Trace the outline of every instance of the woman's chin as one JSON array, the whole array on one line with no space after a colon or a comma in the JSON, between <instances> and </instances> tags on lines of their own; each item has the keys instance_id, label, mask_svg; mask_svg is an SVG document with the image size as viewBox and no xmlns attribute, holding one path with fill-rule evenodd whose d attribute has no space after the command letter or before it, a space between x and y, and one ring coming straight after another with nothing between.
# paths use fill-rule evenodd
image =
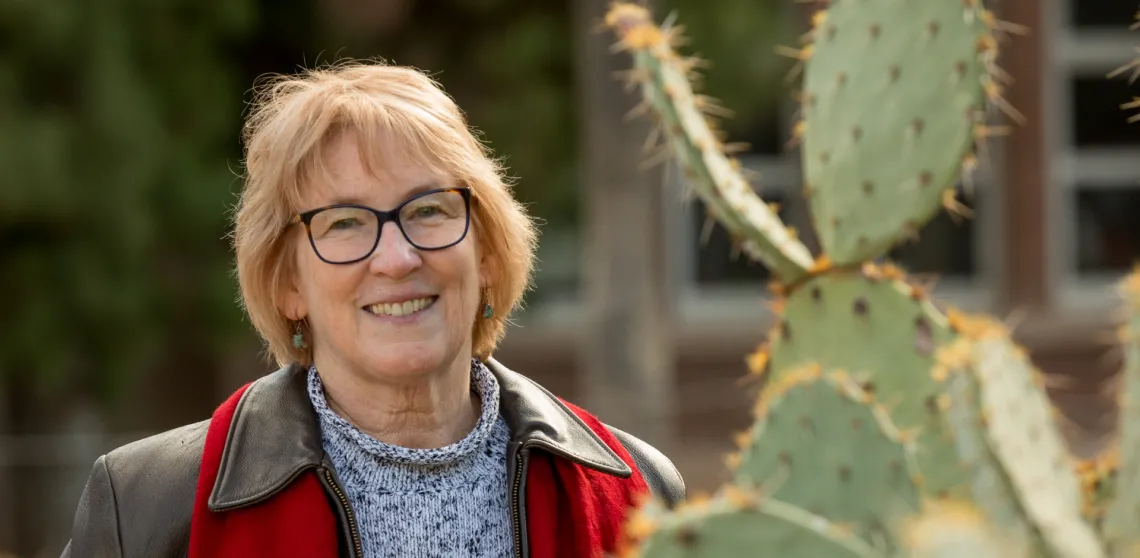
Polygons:
<instances>
[{"instance_id":1,"label":"woman's chin","mask_svg":"<svg viewBox=\"0 0 1140 558\"><path fill-rule=\"evenodd\" d=\"M425 375L440 369L445 365L443 351L434 343L409 341L398 343L385 343L383 347L377 347L373 349L374 353L366 356L365 361L371 373L387 377L410 378Z\"/></svg>"}]
</instances>

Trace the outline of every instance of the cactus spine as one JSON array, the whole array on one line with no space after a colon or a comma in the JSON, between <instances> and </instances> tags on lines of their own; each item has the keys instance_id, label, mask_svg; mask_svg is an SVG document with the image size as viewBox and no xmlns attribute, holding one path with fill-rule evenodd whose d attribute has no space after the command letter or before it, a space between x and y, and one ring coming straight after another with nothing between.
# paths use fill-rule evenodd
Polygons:
<instances>
[{"instance_id":1,"label":"cactus spine","mask_svg":"<svg viewBox=\"0 0 1140 558\"><path fill-rule=\"evenodd\" d=\"M1140 531L1140 401L1140 349L1132 349L1117 484L1102 468L1075 464L1066 450L1039 374L1002 326L989 318L938 311L923 287L890 263L874 263L898 243L914 238L941 207L957 216L969 213L956 202L956 182L968 180L988 137L1004 130L987 122L991 113L1022 118L1002 97L1001 72L995 65L999 35L1021 29L998 20L976 0L834 0L812 18L811 43L794 52L804 66L803 119L794 131L802 144L805 190L822 253L814 258L758 199L722 147L704 113L713 105L694 93L687 79L696 64L672 51L677 31L656 27L645 8L618 2L605 19L635 63L630 75L668 138L668 146L715 217L774 273L778 324L748 361L751 370L769 381L756 407L756 421L730 460L736 476L713 501L672 511L644 506L631 527L637 542L627 553L642 556L749 556L757 552L799 556L805 540L756 534L772 521L743 510L779 509L782 528L806 517L829 527L796 533L823 539L811 551L826 555L937 557L1095 558L1130 555ZM845 484L856 473L866 480L862 487ZM1105 537L1096 528L1106 507ZM855 432L850 421L876 426ZM860 544L837 544L841 533Z\"/></svg>"}]
</instances>

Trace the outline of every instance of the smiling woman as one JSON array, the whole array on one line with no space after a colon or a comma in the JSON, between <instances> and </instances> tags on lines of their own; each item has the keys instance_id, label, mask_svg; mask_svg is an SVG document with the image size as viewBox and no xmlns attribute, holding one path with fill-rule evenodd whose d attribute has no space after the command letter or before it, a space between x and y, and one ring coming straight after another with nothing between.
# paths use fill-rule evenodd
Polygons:
<instances>
[{"instance_id":1,"label":"smiling woman","mask_svg":"<svg viewBox=\"0 0 1140 558\"><path fill-rule=\"evenodd\" d=\"M491 358L509 318L530 283L536 234L531 219L513 198L494 159L470 131L459 109L434 81L415 69L372 63L347 62L294 76L278 76L263 86L245 129L247 174L234 234L238 275L245 309L279 368L235 392L207 419L120 447L97 459L81 498L65 557L252 557L479 556L587 557L620 552L622 525L632 505L647 494L671 504L685 497L684 483L669 459L643 441L609 426Z\"/></svg>"}]
</instances>

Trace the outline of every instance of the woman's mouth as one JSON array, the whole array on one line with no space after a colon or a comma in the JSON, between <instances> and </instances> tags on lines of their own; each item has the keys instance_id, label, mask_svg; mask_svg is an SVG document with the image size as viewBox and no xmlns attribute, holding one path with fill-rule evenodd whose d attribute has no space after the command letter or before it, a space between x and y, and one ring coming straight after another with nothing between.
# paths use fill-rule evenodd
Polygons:
<instances>
[{"instance_id":1,"label":"woman's mouth","mask_svg":"<svg viewBox=\"0 0 1140 558\"><path fill-rule=\"evenodd\" d=\"M429 296L405 301L397 303L382 303L366 306L364 309L373 314L380 316L386 316L399 317L412 315L431 307L438 298L438 296Z\"/></svg>"}]
</instances>

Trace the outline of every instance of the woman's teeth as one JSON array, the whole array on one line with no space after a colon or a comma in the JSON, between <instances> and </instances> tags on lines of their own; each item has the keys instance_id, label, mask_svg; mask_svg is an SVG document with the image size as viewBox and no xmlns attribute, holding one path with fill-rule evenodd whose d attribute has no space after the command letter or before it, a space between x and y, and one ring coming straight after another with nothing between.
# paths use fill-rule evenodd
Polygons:
<instances>
[{"instance_id":1,"label":"woman's teeth","mask_svg":"<svg viewBox=\"0 0 1140 558\"><path fill-rule=\"evenodd\" d=\"M409 315L418 312L431 306L437 297L429 297L411 300L392 304L386 303L370 305L366 308L371 312L378 315L399 316Z\"/></svg>"}]
</instances>

